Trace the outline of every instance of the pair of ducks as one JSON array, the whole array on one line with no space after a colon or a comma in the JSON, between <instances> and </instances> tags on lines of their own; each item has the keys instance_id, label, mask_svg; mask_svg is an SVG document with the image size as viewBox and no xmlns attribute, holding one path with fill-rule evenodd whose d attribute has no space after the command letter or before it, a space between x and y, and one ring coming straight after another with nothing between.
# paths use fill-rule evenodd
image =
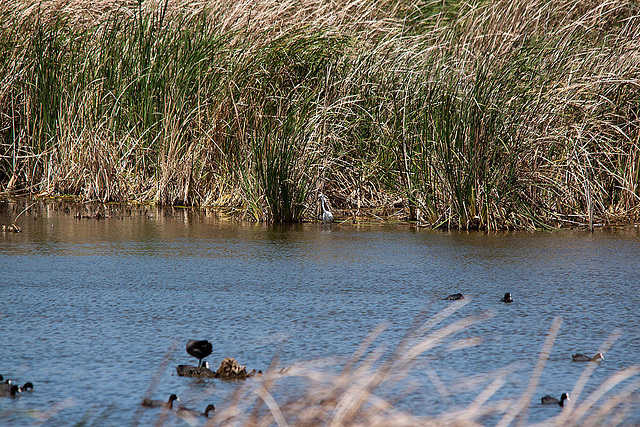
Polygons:
<instances>
[{"instance_id":1,"label":"pair of ducks","mask_svg":"<svg viewBox=\"0 0 640 427\"><path fill-rule=\"evenodd\" d=\"M208 362L203 363L203 359L212 353L212 345L209 341L203 340L189 340L186 345L186 350L189 355L199 360L198 368L204 367L208 369ZM174 408L179 417L196 417L201 416L208 417L211 412L215 411L215 406L210 404L206 407L204 412L199 412L189 408L181 407ZM169 397L167 402L145 398L142 403L142 406L149 407L161 407L171 409L173 409L173 401L180 401L179 397L175 394L171 394Z\"/></svg>"},{"instance_id":2,"label":"pair of ducks","mask_svg":"<svg viewBox=\"0 0 640 427\"><path fill-rule=\"evenodd\" d=\"M34 386L30 381L26 383L21 387L13 383L11 379L8 379L0 384L0 396L3 397L11 396L12 397L16 397L24 391L28 391L33 390ZM2 375L0 375L0 381L3 381L4 379Z\"/></svg>"},{"instance_id":3,"label":"pair of ducks","mask_svg":"<svg viewBox=\"0 0 640 427\"><path fill-rule=\"evenodd\" d=\"M572 356L572 361L577 362L598 362L604 359L604 357L601 353L597 353L592 357L586 356L582 354L578 353ZM561 407L563 407L565 401L570 400L568 393L562 393L560 400L547 395L541 398L541 404L557 404ZM445 299L450 300L459 300L464 298L463 294L459 293L447 296ZM504 297L499 301L509 303L514 302L510 293L505 293Z\"/></svg>"},{"instance_id":4,"label":"pair of ducks","mask_svg":"<svg viewBox=\"0 0 640 427\"><path fill-rule=\"evenodd\" d=\"M175 394L171 394L169 397L167 402L145 398L142 403L142 406L149 407L160 407L175 410L176 414L180 417L196 417L200 416L209 417L210 413L215 411L215 405L210 404L205 408L204 412L199 412L189 408L181 407L173 408L173 401L180 401L179 397Z\"/></svg>"},{"instance_id":5,"label":"pair of ducks","mask_svg":"<svg viewBox=\"0 0 640 427\"><path fill-rule=\"evenodd\" d=\"M579 353L572 355L572 361L577 362L598 362L605 359L602 353L598 352L592 357L587 356ZM559 400L547 395L541 398L541 404L557 404L563 408L565 401L570 401L569 394L564 392Z\"/></svg>"},{"instance_id":6,"label":"pair of ducks","mask_svg":"<svg viewBox=\"0 0 640 427\"><path fill-rule=\"evenodd\" d=\"M453 294L446 297L445 299L448 300L459 300L464 299L464 295L461 293L456 293L458 294ZM513 301L511 294L511 293L506 292L504 296L500 301L503 302L508 303L512 303Z\"/></svg>"}]
</instances>

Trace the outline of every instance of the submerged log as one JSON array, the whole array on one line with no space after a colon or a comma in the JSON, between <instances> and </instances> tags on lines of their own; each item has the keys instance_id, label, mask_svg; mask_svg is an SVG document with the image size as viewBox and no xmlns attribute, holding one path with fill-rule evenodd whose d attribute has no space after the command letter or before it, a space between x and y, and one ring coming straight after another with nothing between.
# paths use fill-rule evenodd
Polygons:
<instances>
[{"instance_id":1,"label":"submerged log","mask_svg":"<svg viewBox=\"0 0 640 427\"><path fill-rule=\"evenodd\" d=\"M262 374L262 371L253 370L248 372L245 366L241 365L233 358L225 358L221 363L217 371L213 371L208 368L208 364L201 367L186 365L178 365L176 369L178 375L181 376L197 378L216 378L228 380L243 380L253 376Z\"/></svg>"}]
</instances>

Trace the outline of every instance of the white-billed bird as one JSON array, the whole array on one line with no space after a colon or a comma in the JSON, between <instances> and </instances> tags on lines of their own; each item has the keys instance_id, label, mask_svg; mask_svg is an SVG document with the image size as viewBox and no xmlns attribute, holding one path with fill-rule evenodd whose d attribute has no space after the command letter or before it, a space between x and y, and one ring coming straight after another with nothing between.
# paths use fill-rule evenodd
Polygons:
<instances>
[{"instance_id":1,"label":"white-billed bird","mask_svg":"<svg viewBox=\"0 0 640 427\"><path fill-rule=\"evenodd\" d=\"M200 360L198 367L202 367L202 359L208 356L212 353L212 344L204 339L199 341L195 340L189 340L186 346L186 350L188 354Z\"/></svg>"}]
</instances>

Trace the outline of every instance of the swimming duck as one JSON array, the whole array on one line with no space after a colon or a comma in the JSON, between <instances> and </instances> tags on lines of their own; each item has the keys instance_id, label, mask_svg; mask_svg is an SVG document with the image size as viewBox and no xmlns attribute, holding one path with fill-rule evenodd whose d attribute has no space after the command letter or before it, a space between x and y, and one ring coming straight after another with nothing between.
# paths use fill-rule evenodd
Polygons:
<instances>
[{"instance_id":1,"label":"swimming duck","mask_svg":"<svg viewBox=\"0 0 640 427\"><path fill-rule=\"evenodd\" d=\"M512 303L513 301L511 294L511 293L506 292L504 296L500 301L503 302L508 303Z\"/></svg>"},{"instance_id":2,"label":"swimming duck","mask_svg":"<svg viewBox=\"0 0 640 427\"><path fill-rule=\"evenodd\" d=\"M11 385L4 383L3 382L3 387L0 388L0 396L3 397L17 397L21 391L20 387L14 384L15 385Z\"/></svg>"},{"instance_id":3,"label":"swimming duck","mask_svg":"<svg viewBox=\"0 0 640 427\"><path fill-rule=\"evenodd\" d=\"M12 380L10 379L8 379L1 383L0 384L0 393L2 393L9 390L10 389L12 385Z\"/></svg>"},{"instance_id":4,"label":"swimming duck","mask_svg":"<svg viewBox=\"0 0 640 427\"><path fill-rule=\"evenodd\" d=\"M458 294L453 294L446 297L445 300L460 300L464 298L463 294L461 293L456 293Z\"/></svg>"},{"instance_id":5,"label":"swimming duck","mask_svg":"<svg viewBox=\"0 0 640 427\"><path fill-rule=\"evenodd\" d=\"M579 353L572 355L572 360L576 362L599 362L599 361L604 359L604 356L600 353L596 353L593 357L589 357Z\"/></svg>"},{"instance_id":6,"label":"swimming duck","mask_svg":"<svg viewBox=\"0 0 640 427\"><path fill-rule=\"evenodd\" d=\"M202 367L202 359L208 356L212 353L212 344L205 340L198 341L196 340L189 340L186 346L186 350L188 354L200 360L198 367Z\"/></svg>"},{"instance_id":7,"label":"swimming duck","mask_svg":"<svg viewBox=\"0 0 640 427\"><path fill-rule=\"evenodd\" d=\"M192 409L187 408L183 407L178 407L176 410L177 415L180 417L194 417L203 416L208 418L210 413L215 411L215 405L210 404L206 407L204 412L199 412Z\"/></svg>"},{"instance_id":8,"label":"swimming duck","mask_svg":"<svg viewBox=\"0 0 640 427\"><path fill-rule=\"evenodd\" d=\"M564 392L561 396L560 400L557 399L547 395L541 398L541 404L557 404L561 407L563 407L565 401L570 401L569 394Z\"/></svg>"},{"instance_id":9,"label":"swimming duck","mask_svg":"<svg viewBox=\"0 0 640 427\"><path fill-rule=\"evenodd\" d=\"M157 400L153 400L146 398L142 401L142 406L149 407L163 407L167 408L172 409L174 400L175 401L180 401L179 397L175 394L171 394L167 402L165 402Z\"/></svg>"}]
</instances>

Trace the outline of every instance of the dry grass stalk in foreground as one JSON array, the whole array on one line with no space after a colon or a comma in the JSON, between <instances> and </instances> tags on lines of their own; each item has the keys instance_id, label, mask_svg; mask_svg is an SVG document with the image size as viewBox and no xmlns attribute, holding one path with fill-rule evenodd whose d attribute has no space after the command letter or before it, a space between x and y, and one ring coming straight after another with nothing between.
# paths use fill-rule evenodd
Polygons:
<instances>
[{"instance_id":1,"label":"dry grass stalk in foreground","mask_svg":"<svg viewBox=\"0 0 640 427\"><path fill-rule=\"evenodd\" d=\"M416 416L396 407L395 403L412 392L410 377L412 371L428 361L425 354L437 347L445 345L454 334L484 319L486 315L465 318L449 325L436 328L444 318L466 304L462 302L451 306L409 334L397 349L390 354L383 348L373 348L373 342L384 331L384 326L377 327L348 360L320 360L293 366L280 373L272 369L263 376L244 384L230 400L230 405L220 411L206 425L284 426L288 425L305 426L321 425L340 426L348 425L379 426L461 426L482 425L485 416L502 417L497 425L529 425L527 418L528 407L540 402L536 392L537 384L558 332L561 322L556 318L541 352L528 387L519 399L490 400L506 382L507 368L469 379L459 390L475 389L484 384L473 401L467 407L453 407L442 413L426 416ZM544 421L543 425L573 426L586 425L598 425L604 421L624 421L625 417L637 410L633 404L640 388L640 381L627 381L640 373L640 367L632 366L614 374L582 400L578 400ZM278 383L292 377L303 379L305 383L300 395L284 401L277 401ZM573 389L577 397L596 365L591 363ZM448 343L449 350L475 344L477 340L467 339ZM594 405L617 385L624 382L629 383L615 394L609 394L598 408ZM433 370L429 377L437 388L447 389ZM605 352L616 339L615 333L602 348ZM343 366L339 373L332 371L337 366ZM443 399L448 390L440 390ZM387 397L390 390L395 390L391 397Z\"/></svg>"}]
</instances>

